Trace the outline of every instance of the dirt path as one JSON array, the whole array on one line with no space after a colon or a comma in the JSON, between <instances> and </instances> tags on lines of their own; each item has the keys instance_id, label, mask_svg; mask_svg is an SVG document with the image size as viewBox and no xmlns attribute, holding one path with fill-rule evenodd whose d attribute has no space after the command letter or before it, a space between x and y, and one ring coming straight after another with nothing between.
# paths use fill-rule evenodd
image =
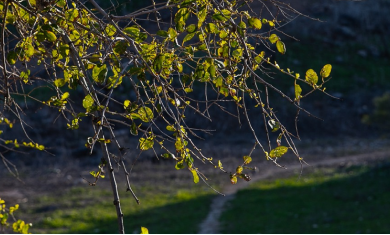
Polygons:
<instances>
[{"instance_id":1,"label":"dirt path","mask_svg":"<svg viewBox=\"0 0 390 235\"><path fill-rule=\"evenodd\" d=\"M238 190L240 190L246 187L251 183L277 175L281 173L285 174L288 173L292 174L295 171L301 168L301 164L295 164L293 165L289 165L287 170L281 168L275 167L261 167L259 171L253 175L252 179L249 183L245 184L243 183L235 185L230 185L223 190L224 196L220 195L215 197L211 205L209 213L205 220L200 224L199 229L199 234L213 234L220 233L220 229L219 218L227 202L233 199ZM338 158L326 159L310 163L310 167L333 166L348 164L355 165L370 161L374 161L388 159L390 158L390 151L380 151L371 153L347 156Z\"/></svg>"}]
</instances>

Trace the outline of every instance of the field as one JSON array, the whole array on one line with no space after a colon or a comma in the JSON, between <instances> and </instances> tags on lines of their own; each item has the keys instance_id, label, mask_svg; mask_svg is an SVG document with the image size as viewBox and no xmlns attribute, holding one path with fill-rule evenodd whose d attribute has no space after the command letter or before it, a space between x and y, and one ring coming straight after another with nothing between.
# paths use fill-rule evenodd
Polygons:
<instances>
[{"instance_id":1,"label":"field","mask_svg":"<svg viewBox=\"0 0 390 235\"><path fill-rule=\"evenodd\" d=\"M388 221L390 214L390 182L388 178L390 174L390 162L382 162L372 166L349 166L329 168L319 168L299 178L296 175L284 178L260 181L252 185L247 189L239 191L234 199L228 206L221 218L222 233L335 233L388 233L390 229Z\"/></svg>"}]
</instances>

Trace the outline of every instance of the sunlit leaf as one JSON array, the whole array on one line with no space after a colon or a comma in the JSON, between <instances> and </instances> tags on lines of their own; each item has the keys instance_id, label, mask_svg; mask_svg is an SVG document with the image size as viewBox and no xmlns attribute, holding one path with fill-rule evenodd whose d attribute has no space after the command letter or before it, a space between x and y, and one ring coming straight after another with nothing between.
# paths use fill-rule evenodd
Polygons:
<instances>
[{"instance_id":1,"label":"sunlit leaf","mask_svg":"<svg viewBox=\"0 0 390 235\"><path fill-rule=\"evenodd\" d=\"M169 39L173 40L177 37L177 33L176 30L172 29L174 28L169 28L168 31L168 35Z\"/></svg>"},{"instance_id":2,"label":"sunlit leaf","mask_svg":"<svg viewBox=\"0 0 390 235\"><path fill-rule=\"evenodd\" d=\"M271 34L269 38L269 41L273 44L274 44L281 39L275 34Z\"/></svg>"},{"instance_id":3,"label":"sunlit leaf","mask_svg":"<svg viewBox=\"0 0 390 235\"><path fill-rule=\"evenodd\" d=\"M184 37L183 42L182 44L186 43L185 42L190 40L194 37L195 33L192 33L188 34Z\"/></svg>"},{"instance_id":4,"label":"sunlit leaf","mask_svg":"<svg viewBox=\"0 0 390 235\"><path fill-rule=\"evenodd\" d=\"M192 24L188 26L187 27L186 29L187 33L191 33L195 32L196 28L196 25L194 24Z\"/></svg>"},{"instance_id":5,"label":"sunlit leaf","mask_svg":"<svg viewBox=\"0 0 390 235\"><path fill-rule=\"evenodd\" d=\"M149 234L149 232L147 228L145 227L141 227L141 234Z\"/></svg>"},{"instance_id":6,"label":"sunlit leaf","mask_svg":"<svg viewBox=\"0 0 390 235\"><path fill-rule=\"evenodd\" d=\"M168 32L164 30L158 30L156 34L159 36L164 37L165 38L169 36Z\"/></svg>"},{"instance_id":7,"label":"sunlit leaf","mask_svg":"<svg viewBox=\"0 0 390 235\"><path fill-rule=\"evenodd\" d=\"M280 157L285 154L288 150L288 147L284 146L279 146L274 149L272 150L271 151L269 155L271 158L275 158Z\"/></svg>"},{"instance_id":8,"label":"sunlit leaf","mask_svg":"<svg viewBox=\"0 0 390 235\"><path fill-rule=\"evenodd\" d=\"M237 182L237 177L235 176L231 176L230 180L232 184L236 184Z\"/></svg>"},{"instance_id":9,"label":"sunlit leaf","mask_svg":"<svg viewBox=\"0 0 390 235\"><path fill-rule=\"evenodd\" d=\"M286 49L285 45L282 41L278 40L276 43L277 50L282 54L285 54L286 53Z\"/></svg>"},{"instance_id":10,"label":"sunlit leaf","mask_svg":"<svg viewBox=\"0 0 390 235\"><path fill-rule=\"evenodd\" d=\"M61 79L57 79L54 81L54 85L57 87L61 87L65 85L66 84L66 80L62 78Z\"/></svg>"},{"instance_id":11,"label":"sunlit leaf","mask_svg":"<svg viewBox=\"0 0 390 235\"><path fill-rule=\"evenodd\" d=\"M300 99L302 91L301 87L297 84L295 84L295 99L298 100Z\"/></svg>"},{"instance_id":12,"label":"sunlit leaf","mask_svg":"<svg viewBox=\"0 0 390 235\"><path fill-rule=\"evenodd\" d=\"M128 27L123 30L123 32L125 32L129 37L134 38L138 38L140 33L140 32L139 28L138 28L134 26L130 27Z\"/></svg>"},{"instance_id":13,"label":"sunlit leaf","mask_svg":"<svg viewBox=\"0 0 390 235\"><path fill-rule=\"evenodd\" d=\"M272 132L276 132L278 129L279 131L280 125L281 124L273 119L272 119L268 121L268 123L270 127Z\"/></svg>"},{"instance_id":14,"label":"sunlit leaf","mask_svg":"<svg viewBox=\"0 0 390 235\"><path fill-rule=\"evenodd\" d=\"M243 157L244 163L245 164L249 164L252 160L253 159L249 156L245 156Z\"/></svg>"},{"instance_id":15,"label":"sunlit leaf","mask_svg":"<svg viewBox=\"0 0 390 235\"><path fill-rule=\"evenodd\" d=\"M213 14L212 18L215 20L224 22L228 20L230 18L231 14L230 10L224 9L220 12L218 11L217 13Z\"/></svg>"},{"instance_id":16,"label":"sunlit leaf","mask_svg":"<svg viewBox=\"0 0 390 235\"><path fill-rule=\"evenodd\" d=\"M218 29L216 25L213 23L208 23L206 26L206 32L209 33L218 33Z\"/></svg>"},{"instance_id":17,"label":"sunlit leaf","mask_svg":"<svg viewBox=\"0 0 390 235\"><path fill-rule=\"evenodd\" d=\"M190 171L192 172L193 176L193 180L195 184L199 182L199 177L195 169L191 169Z\"/></svg>"},{"instance_id":18,"label":"sunlit leaf","mask_svg":"<svg viewBox=\"0 0 390 235\"><path fill-rule=\"evenodd\" d=\"M330 74L332 69L332 65L328 64L327 64L321 69L320 76L324 78L330 77L329 76Z\"/></svg>"},{"instance_id":19,"label":"sunlit leaf","mask_svg":"<svg viewBox=\"0 0 390 235\"><path fill-rule=\"evenodd\" d=\"M198 15L198 25L197 25L199 29L201 27L207 16L207 9L208 8L204 7L198 12L197 17Z\"/></svg>"},{"instance_id":20,"label":"sunlit leaf","mask_svg":"<svg viewBox=\"0 0 390 235\"><path fill-rule=\"evenodd\" d=\"M139 145L141 150L147 150L153 148L154 142L153 138L151 137L147 137L149 138L144 139L146 138L140 138L139 141L140 144Z\"/></svg>"},{"instance_id":21,"label":"sunlit leaf","mask_svg":"<svg viewBox=\"0 0 390 235\"><path fill-rule=\"evenodd\" d=\"M83 106L87 111L87 112L91 111L92 107L94 103L94 101L92 97L90 96L92 95L87 95L83 100Z\"/></svg>"},{"instance_id":22,"label":"sunlit leaf","mask_svg":"<svg viewBox=\"0 0 390 235\"><path fill-rule=\"evenodd\" d=\"M308 69L306 73L305 80L312 85L316 85L318 81L318 76L316 72L312 69Z\"/></svg>"},{"instance_id":23,"label":"sunlit leaf","mask_svg":"<svg viewBox=\"0 0 390 235\"><path fill-rule=\"evenodd\" d=\"M99 65L94 66L93 70L92 71L92 77L94 81L99 83L103 83L106 77L107 73L107 68L106 64L101 65L103 66L97 66Z\"/></svg>"},{"instance_id":24,"label":"sunlit leaf","mask_svg":"<svg viewBox=\"0 0 390 235\"><path fill-rule=\"evenodd\" d=\"M262 28L262 24L260 20L257 18L251 17L253 18L249 18L248 21L249 26L251 26L251 27L256 29L260 29Z\"/></svg>"},{"instance_id":25,"label":"sunlit leaf","mask_svg":"<svg viewBox=\"0 0 390 235\"><path fill-rule=\"evenodd\" d=\"M114 35L115 35L116 31L116 28L112 25L107 25L106 29L105 27L105 33L108 34L106 35L110 37Z\"/></svg>"},{"instance_id":26,"label":"sunlit leaf","mask_svg":"<svg viewBox=\"0 0 390 235\"><path fill-rule=\"evenodd\" d=\"M163 65L163 61L165 60L165 56L162 54L158 54L160 55L157 55L153 63L153 70L154 68L155 72L160 73L162 69Z\"/></svg>"},{"instance_id":27,"label":"sunlit leaf","mask_svg":"<svg viewBox=\"0 0 390 235\"><path fill-rule=\"evenodd\" d=\"M145 122L149 122L154 118L153 113L153 112L149 107L143 106L145 107L141 107L138 111L139 116L142 121Z\"/></svg>"}]
</instances>

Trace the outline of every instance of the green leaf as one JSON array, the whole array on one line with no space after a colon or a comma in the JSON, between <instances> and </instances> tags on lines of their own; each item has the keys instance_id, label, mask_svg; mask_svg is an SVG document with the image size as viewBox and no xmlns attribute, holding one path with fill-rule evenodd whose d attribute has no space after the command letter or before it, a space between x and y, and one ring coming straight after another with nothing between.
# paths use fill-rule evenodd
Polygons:
<instances>
[{"instance_id":1,"label":"green leaf","mask_svg":"<svg viewBox=\"0 0 390 235\"><path fill-rule=\"evenodd\" d=\"M271 34L269 38L269 41L273 44L274 44L281 39L275 34Z\"/></svg>"},{"instance_id":2,"label":"green leaf","mask_svg":"<svg viewBox=\"0 0 390 235\"><path fill-rule=\"evenodd\" d=\"M238 25L240 28L245 29L246 29L246 26L245 22L241 21Z\"/></svg>"},{"instance_id":3,"label":"green leaf","mask_svg":"<svg viewBox=\"0 0 390 235\"><path fill-rule=\"evenodd\" d=\"M277 50L282 54L285 54L286 53L286 49L285 45L282 41L278 40L276 43Z\"/></svg>"},{"instance_id":4,"label":"green leaf","mask_svg":"<svg viewBox=\"0 0 390 235\"><path fill-rule=\"evenodd\" d=\"M278 129L279 131L280 125L281 124L273 119L272 119L268 121L268 123L270 127L272 132L276 132Z\"/></svg>"},{"instance_id":5,"label":"green leaf","mask_svg":"<svg viewBox=\"0 0 390 235\"><path fill-rule=\"evenodd\" d=\"M176 130L173 125L168 125L167 127L166 125L166 129L169 131L173 131L172 132L176 131Z\"/></svg>"},{"instance_id":6,"label":"green leaf","mask_svg":"<svg viewBox=\"0 0 390 235\"><path fill-rule=\"evenodd\" d=\"M120 55L122 55L126 52L127 48L129 45L127 41L118 41L114 44L113 49L113 50L116 54Z\"/></svg>"},{"instance_id":7,"label":"green leaf","mask_svg":"<svg viewBox=\"0 0 390 235\"><path fill-rule=\"evenodd\" d=\"M301 94L302 90L300 86L297 84L295 84L295 99L298 100L301 98Z\"/></svg>"},{"instance_id":8,"label":"green leaf","mask_svg":"<svg viewBox=\"0 0 390 235\"><path fill-rule=\"evenodd\" d=\"M249 164L252 160L253 159L249 156L245 156L243 157L244 163L245 164Z\"/></svg>"},{"instance_id":9,"label":"green leaf","mask_svg":"<svg viewBox=\"0 0 390 235\"><path fill-rule=\"evenodd\" d=\"M33 56L35 51L33 46L30 44L28 44L25 49L26 49L25 52L25 53L29 58Z\"/></svg>"},{"instance_id":10,"label":"green leaf","mask_svg":"<svg viewBox=\"0 0 390 235\"><path fill-rule=\"evenodd\" d=\"M199 182L199 177L195 169L191 169L190 171L192 172L193 176L193 180L195 184Z\"/></svg>"},{"instance_id":11,"label":"green leaf","mask_svg":"<svg viewBox=\"0 0 390 235\"><path fill-rule=\"evenodd\" d=\"M275 158L280 157L285 154L288 150L288 147L284 146L279 146L272 150L271 151L269 155L271 158Z\"/></svg>"},{"instance_id":12,"label":"green leaf","mask_svg":"<svg viewBox=\"0 0 390 235\"><path fill-rule=\"evenodd\" d=\"M153 148L154 143L153 138L154 137L147 137L149 138L144 139L146 138L141 138L139 139L140 147L141 150L147 150Z\"/></svg>"},{"instance_id":13,"label":"green leaf","mask_svg":"<svg viewBox=\"0 0 390 235\"><path fill-rule=\"evenodd\" d=\"M99 83L103 83L107 74L107 68L106 64L101 65L103 66L97 66L99 65L94 66L93 70L92 71L92 77L95 82Z\"/></svg>"},{"instance_id":14,"label":"green leaf","mask_svg":"<svg viewBox=\"0 0 390 235\"><path fill-rule=\"evenodd\" d=\"M66 84L66 80L63 78L59 78L61 79L57 79L54 81L54 85L57 87L61 87L65 85Z\"/></svg>"},{"instance_id":15,"label":"green leaf","mask_svg":"<svg viewBox=\"0 0 390 235\"><path fill-rule=\"evenodd\" d=\"M187 34L184 38L182 44L182 46L185 42L190 40L194 37L195 33L189 33L191 34Z\"/></svg>"},{"instance_id":16,"label":"green leaf","mask_svg":"<svg viewBox=\"0 0 390 235\"><path fill-rule=\"evenodd\" d=\"M139 43L140 43L146 40L148 36L146 33L141 32L139 35L139 36L135 41Z\"/></svg>"},{"instance_id":17,"label":"green leaf","mask_svg":"<svg viewBox=\"0 0 390 235\"><path fill-rule=\"evenodd\" d=\"M305 78L306 81L312 85L316 85L318 81L318 77L316 73L313 69L308 69L310 70L307 70Z\"/></svg>"},{"instance_id":18,"label":"green leaf","mask_svg":"<svg viewBox=\"0 0 390 235\"><path fill-rule=\"evenodd\" d=\"M12 65L16 63L17 59L17 53L14 51L10 51L7 56L7 59L8 63Z\"/></svg>"},{"instance_id":19,"label":"green leaf","mask_svg":"<svg viewBox=\"0 0 390 235\"><path fill-rule=\"evenodd\" d=\"M226 98L229 94L229 89L224 87L221 87L220 89L220 93L224 95Z\"/></svg>"},{"instance_id":20,"label":"green leaf","mask_svg":"<svg viewBox=\"0 0 390 235\"><path fill-rule=\"evenodd\" d=\"M106 29L105 27L105 33L108 34L106 35L110 37L114 35L115 35L116 31L116 28L112 25L107 25Z\"/></svg>"},{"instance_id":21,"label":"green leaf","mask_svg":"<svg viewBox=\"0 0 390 235\"><path fill-rule=\"evenodd\" d=\"M175 66L176 64L176 69L179 73L183 72L183 65L180 63L176 61Z\"/></svg>"},{"instance_id":22,"label":"green leaf","mask_svg":"<svg viewBox=\"0 0 390 235\"><path fill-rule=\"evenodd\" d=\"M186 29L187 33L191 33L195 32L196 28L196 25L194 24L192 24L188 26L187 27Z\"/></svg>"},{"instance_id":23,"label":"green leaf","mask_svg":"<svg viewBox=\"0 0 390 235\"><path fill-rule=\"evenodd\" d=\"M168 32L164 30L159 30L158 32L157 30L157 35L165 38L169 36Z\"/></svg>"},{"instance_id":24,"label":"green leaf","mask_svg":"<svg viewBox=\"0 0 390 235\"><path fill-rule=\"evenodd\" d=\"M87 95L83 100L83 106L87 111L87 112L91 111L92 107L93 107L94 101L92 97L90 96L92 95Z\"/></svg>"},{"instance_id":25,"label":"green leaf","mask_svg":"<svg viewBox=\"0 0 390 235\"><path fill-rule=\"evenodd\" d=\"M176 159L176 156L175 158L174 154L169 153L165 153L161 155L163 158L170 159Z\"/></svg>"},{"instance_id":26,"label":"green leaf","mask_svg":"<svg viewBox=\"0 0 390 235\"><path fill-rule=\"evenodd\" d=\"M57 2L56 3L58 7L63 8L66 6L66 0L57 0Z\"/></svg>"},{"instance_id":27,"label":"green leaf","mask_svg":"<svg viewBox=\"0 0 390 235\"><path fill-rule=\"evenodd\" d=\"M162 54L158 54L160 55L157 55L153 63L153 68L156 73L160 73L162 69L163 65L163 61L165 60L165 56Z\"/></svg>"},{"instance_id":28,"label":"green leaf","mask_svg":"<svg viewBox=\"0 0 390 235\"><path fill-rule=\"evenodd\" d=\"M149 234L149 232L147 228L145 227L141 227L141 234Z\"/></svg>"},{"instance_id":29,"label":"green leaf","mask_svg":"<svg viewBox=\"0 0 390 235\"><path fill-rule=\"evenodd\" d=\"M138 111L139 116L142 121L145 122L149 122L153 119L154 115L153 117L153 112L149 107L143 106L145 107L141 107Z\"/></svg>"},{"instance_id":30,"label":"green leaf","mask_svg":"<svg viewBox=\"0 0 390 235\"><path fill-rule=\"evenodd\" d=\"M42 32L38 32L36 35L37 41L40 42L44 41L45 39L46 38L44 33Z\"/></svg>"},{"instance_id":31,"label":"green leaf","mask_svg":"<svg viewBox=\"0 0 390 235\"><path fill-rule=\"evenodd\" d=\"M243 49L239 48L237 49L232 52L232 56L237 59L240 59L241 58L243 53Z\"/></svg>"},{"instance_id":32,"label":"green leaf","mask_svg":"<svg viewBox=\"0 0 390 235\"><path fill-rule=\"evenodd\" d=\"M139 28L138 28L134 26L130 27L128 27L123 30L125 34L127 34L129 37L134 38L138 38L140 33L140 32Z\"/></svg>"},{"instance_id":33,"label":"green leaf","mask_svg":"<svg viewBox=\"0 0 390 235\"><path fill-rule=\"evenodd\" d=\"M213 23L209 23L207 24L205 29L207 33L218 33L218 29L216 25Z\"/></svg>"},{"instance_id":34,"label":"green leaf","mask_svg":"<svg viewBox=\"0 0 390 235\"><path fill-rule=\"evenodd\" d=\"M209 75L210 73L211 78L215 78L216 76L216 66L213 64L211 64L208 69Z\"/></svg>"},{"instance_id":35,"label":"green leaf","mask_svg":"<svg viewBox=\"0 0 390 235\"><path fill-rule=\"evenodd\" d=\"M188 143L189 142L185 140L181 141L183 140L179 137L177 137L176 140L175 145L176 151L181 151Z\"/></svg>"},{"instance_id":36,"label":"green leaf","mask_svg":"<svg viewBox=\"0 0 390 235\"><path fill-rule=\"evenodd\" d=\"M172 29L174 28L169 28L168 31L168 35L170 40L172 41L177 37L177 33L176 30Z\"/></svg>"},{"instance_id":37,"label":"green leaf","mask_svg":"<svg viewBox=\"0 0 390 235\"><path fill-rule=\"evenodd\" d=\"M16 19L15 15L14 15L7 13L6 19L6 23L11 24L13 24L14 23Z\"/></svg>"},{"instance_id":38,"label":"green leaf","mask_svg":"<svg viewBox=\"0 0 390 235\"><path fill-rule=\"evenodd\" d=\"M207 16L207 9L208 8L204 7L198 12L197 17L198 15L198 25L197 25L199 29L201 27Z\"/></svg>"},{"instance_id":39,"label":"green leaf","mask_svg":"<svg viewBox=\"0 0 390 235\"><path fill-rule=\"evenodd\" d=\"M35 7L36 5L36 0L28 0L28 1L31 5L31 6Z\"/></svg>"},{"instance_id":40,"label":"green leaf","mask_svg":"<svg viewBox=\"0 0 390 235\"><path fill-rule=\"evenodd\" d=\"M320 75L322 78L326 78L329 77L330 74L332 69L332 65L328 64L326 64L321 70Z\"/></svg>"},{"instance_id":41,"label":"green leaf","mask_svg":"<svg viewBox=\"0 0 390 235\"><path fill-rule=\"evenodd\" d=\"M139 135L138 134L138 129L135 123L136 122L132 122L131 128L130 129L130 133L135 136Z\"/></svg>"},{"instance_id":42,"label":"green leaf","mask_svg":"<svg viewBox=\"0 0 390 235\"><path fill-rule=\"evenodd\" d=\"M30 70L26 70L28 71L23 71L20 73L20 77L23 81L23 82L27 84L29 80L28 78L30 74Z\"/></svg>"},{"instance_id":43,"label":"green leaf","mask_svg":"<svg viewBox=\"0 0 390 235\"><path fill-rule=\"evenodd\" d=\"M261 29L262 25L261 21L257 18L251 17L253 18L249 18L248 21L249 26L251 26L253 28L257 29Z\"/></svg>"},{"instance_id":44,"label":"green leaf","mask_svg":"<svg viewBox=\"0 0 390 235\"><path fill-rule=\"evenodd\" d=\"M65 92L61 97L62 102L63 101L67 99L70 95L68 92Z\"/></svg>"},{"instance_id":45,"label":"green leaf","mask_svg":"<svg viewBox=\"0 0 390 235\"><path fill-rule=\"evenodd\" d=\"M229 10L225 9L221 10L223 11L213 14L212 18L215 20L224 22L228 20L230 18L231 14L231 12Z\"/></svg>"},{"instance_id":46,"label":"green leaf","mask_svg":"<svg viewBox=\"0 0 390 235\"><path fill-rule=\"evenodd\" d=\"M184 168L185 167L184 164L183 160L179 161L178 161L175 166L175 169L179 170Z\"/></svg>"},{"instance_id":47,"label":"green leaf","mask_svg":"<svg viewBox=\"0 0 390 235\"><path fill-rule=\"evenodd\" d=\"M47 30L45 30L44 33L45 37L49 40L47 41L54 42L58 39L57 38L56 35L52 32Z\"/></svg>"}]
</instances>

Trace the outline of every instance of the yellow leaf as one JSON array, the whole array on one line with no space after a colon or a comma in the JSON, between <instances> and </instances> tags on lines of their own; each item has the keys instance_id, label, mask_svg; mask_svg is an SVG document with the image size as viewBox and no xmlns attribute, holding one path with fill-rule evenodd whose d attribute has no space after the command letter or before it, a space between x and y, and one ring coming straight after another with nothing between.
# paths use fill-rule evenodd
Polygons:
<instances>
[{"instance_id":1,"label":"yellow leaf","mask_svg":"<svg viewBox=\"0 0 390 235\"><path fill-rule=\"evenodd\" d=\"M324 78L330 77L329 76L330 74L332 69L332 65L328 64L326 65L321 69L320 76Z\"/></svg>"},{"instance_id":2,"label":"yellow leaf","mask_svg":"<svg viewBox=\"0 0 390 235\"><path fill-rule=\"evenodd\" d=\"M149 232L147 228L143 227L141 227L141 234L149 234Z\"/></svg>"}]
</instances>

